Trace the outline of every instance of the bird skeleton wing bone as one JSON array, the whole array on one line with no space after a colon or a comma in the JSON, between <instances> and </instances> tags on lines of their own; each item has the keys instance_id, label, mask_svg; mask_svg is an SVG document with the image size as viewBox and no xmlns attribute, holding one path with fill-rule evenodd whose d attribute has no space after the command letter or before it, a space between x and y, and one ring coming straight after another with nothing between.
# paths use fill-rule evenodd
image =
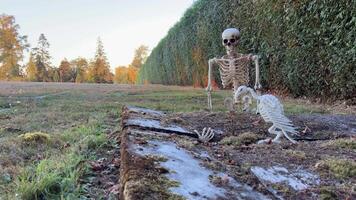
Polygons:
<instances>
[{"instance_id":1,"label":"bird skeleton wing bone","mask_svg":"<svg viewBox=\"0 0 356 200\"><path fill-rule=\"evenodd\" d=\"M293 134L297 134L298 133L295 128L291 121L286 117L284 115L283 110L278 109L278 105L275 105L279 103L280 102L276 102L272 104L271 104L273 100L269 98L267 98L271 101L266 101L266 98L262 98L265 97L261 95L262 99L260 99L259 107L259 111L261 115L266 122L270 122L274 124L276 127L285 131Z\"/></svg>"}]
</instances>

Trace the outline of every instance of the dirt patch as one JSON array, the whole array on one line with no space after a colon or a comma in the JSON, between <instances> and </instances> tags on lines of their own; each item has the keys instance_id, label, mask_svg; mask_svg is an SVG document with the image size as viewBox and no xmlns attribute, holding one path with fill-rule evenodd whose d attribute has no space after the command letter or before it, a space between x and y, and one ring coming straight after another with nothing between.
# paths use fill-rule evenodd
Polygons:
<instances>
[{"instance_id":1,"label":"dirt patch","mask_svg":"<svg viewBox=\"0 0 356 200\"><path fill-rule=\"evenodd\" d=\"M299 143L293 144L286 140L279 144L255 144L256 140L274 136L266 132L270 125L263 122L259 116L246 114L226 113L222 112L216 113L205 112L185 113L175 113L162 116L152 116L138 112L125 112L123 119L123 127L130 128L124 124L131 118L153 119L159 121L161 126L152 130L143 125L133 127L141 132L139 143L146 144L153 139L152 135L160 134L163 141L172 141L198 159L201 165L210 170L223 172L226 176L212 176L210 180L213 184L223 185L227 182L235 180L245 183L255 191L274 199L317 199L329 195L342 199L354 197L355 193L353 186L356 182L355 176L333 176L333 168L321 170L319 164L337 157L349 164L356 156L351 140L355 140L354 126L353 122L356 121L356 116L326 115L295 115L289 117L298 128L300 136L293 136ZM201 130L205 127L211 127L217 132L213 141L209 143L201 143L197 141L196 136L186 134L182 134L178 131L167 131L165 127L173 126L182 127L193 134L194 130ZM123 169L120 176L128 178L123 174L131 174L127 176L139 177L143 173L136 171L131 171L133 175ZM264 180L263 174L272 173L269 177L277 177L280 179ZM342 166L335 168L339 171L351 170ZM155 171L151 168L143 167L148 172ZM120 155L128 155L123 149ZM125 180L121 179L121 186L125 185ZM121 143L123 148L128 148L125 143ZM122 161L132 164L133 160ZM339 142L329 143L334 140ZM341 145L340 148L334 145Z\"/></svg>"}]
</instances>

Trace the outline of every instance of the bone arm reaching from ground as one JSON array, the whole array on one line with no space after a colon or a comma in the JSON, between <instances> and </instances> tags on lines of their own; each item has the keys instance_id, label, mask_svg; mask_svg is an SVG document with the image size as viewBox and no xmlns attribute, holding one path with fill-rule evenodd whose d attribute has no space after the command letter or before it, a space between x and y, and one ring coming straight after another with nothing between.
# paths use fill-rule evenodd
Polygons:
<instances>
[{"instance_id":1,"label":"bone arm reaching from ground","mask_svg":"<svg viewBox=\"0 0 356 200\"><path fill-rule=\"evenodd\" d=\"M208 142L213 138L215 134L214 135L214 130L210 128L204 128L202 132L200 133L199 131L195 130L194 131L198 136L199 141L204 142Z\"/></svg>"}]
</instances>

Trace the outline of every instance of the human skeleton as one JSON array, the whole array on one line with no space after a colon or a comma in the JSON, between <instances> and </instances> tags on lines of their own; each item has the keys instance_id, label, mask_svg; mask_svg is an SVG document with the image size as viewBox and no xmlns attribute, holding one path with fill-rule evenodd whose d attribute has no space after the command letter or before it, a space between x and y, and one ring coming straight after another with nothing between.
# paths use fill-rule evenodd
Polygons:
<instances>
[{"instance_id":1,"label":"human skeleton","mask_svg":"<svg viewBox=\"0 0 356 200\"><path fill-rule=\"evenodd\" d=\"M208 84L206 89L208 94L208 106L209 110L212 110L212 106L211 93L212 90L211 85L211 73L213 65L218 65L222 83L223 87L227 87L232 84L234 93L237 89L241 85L248 85L249 81L249 67L250 61L254 61L256 69L256 80L254 88L257 90L261 88L259 73L259 69L258 56L250 54L247 55L243 54L237 53L237 46L240 40L240 33L238 29L234 28L227 28L222 34L222 42L226 49L227 54L220 59L217 58L209 59ZM234 99L234 103L238 103L238 99Z\"/></svg>"},{"instance_id":2,"label":"human skeleton","mask_svg":"<svg viewBox=\"0 0 356 200\"><path fill-rule=\"evenodd\" d=\"M240 85L248 85L249 81L249 66L251 61L254 61L256 69L256 75L255 84L254 88L257 90L261 89L259 70L258 56L250 54L243 54L237 53L237 46L240 40L240 33L238 29L234 28L229 28L224 30L222 34L222 43L226 49L227 55L226 55L219 59L217 58L209 59L208 64L209 64L208 77L208 84L206 89L208 96L208 108L211 112L212 108L211 90L212 92L211 83L211 73L213 65L218 65L221 78L222 84L224 88L230 86L232 83L233 89L233 93L235 93ZM214 136L214 132L210 129L203 128L205 129L200 134L196 129L195 131L198 136L200 141L210 141ZM234 108L233 104L239 102L240 99L234 98L233 102L230 102L230 99L225 100L224 104L225 103L231 112ZM249 106L249 102L244 102L244 109Z\"/></svg>"}]
</instances>

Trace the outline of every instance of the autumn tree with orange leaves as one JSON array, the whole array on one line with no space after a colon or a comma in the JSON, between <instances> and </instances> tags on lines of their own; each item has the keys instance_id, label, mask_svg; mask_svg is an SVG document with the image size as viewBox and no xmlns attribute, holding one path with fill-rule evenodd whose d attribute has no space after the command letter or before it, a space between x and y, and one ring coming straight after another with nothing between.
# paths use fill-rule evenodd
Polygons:
<instances>
[{"instance_id":1,"label":"autumn tree with orange leaves","mask_svg":"<svg viewBox=\"0 0 356 200\"><path fill-rule=\"evenodd\" d=\"M147 58L148 52L148 47L144 45L141 45L135 50L134 57L131 63L128 67L124 66L120 66L115 69L115 74L114 81L115 83L124 84L134 84L137 82L137 78L138 72L140 68L143 64Z\"/></svg>"},{"instance_id":2,"label":"autumn tree with orange leaves","mask_svg":"<svg viewBox=\"0 0 356 200\"><path fill-rule=\"evenodd\" d=\"M21 79L22 75L21 70L23 69L19 63L23 58L23 51L27 49L28 47L27 41L27 37L20 35L19 30L19 25L15 23L15 18L10 15L2 14L0 17L0 80Z\"/></svg>"},{"instance_id":3,"label":"autumn tree with orange leaves","mask_svg":"<svg viewBox=\"0 0 356 200\"><path fill-rule=\"evenodd\" d=\"M100 38L98 38L97 44L97 48L94 60L90 63L90 66L88 72L88 78L89 82L100 83L112 83L113 75L110 71L110 66L107 60L106 53L105 55L103 44Z\"/></svg>"}]
</instances>

